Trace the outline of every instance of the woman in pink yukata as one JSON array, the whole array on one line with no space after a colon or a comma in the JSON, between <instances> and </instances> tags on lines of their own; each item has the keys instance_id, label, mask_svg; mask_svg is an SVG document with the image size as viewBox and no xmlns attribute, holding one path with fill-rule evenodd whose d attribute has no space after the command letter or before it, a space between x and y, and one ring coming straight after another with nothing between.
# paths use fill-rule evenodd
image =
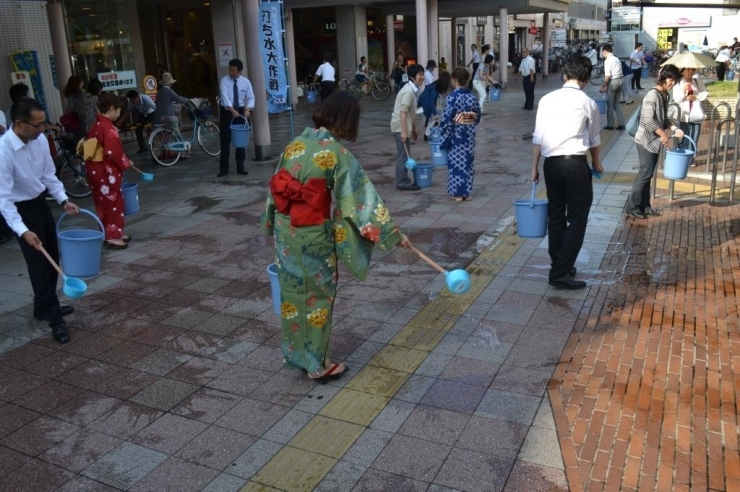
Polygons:
<instances>
[{"instance_id":1,"label":"woman in pink yukata","mask_svg":"<svg viewBox=\"0 0 740 492\"><path fill-rule=\"evenodd\" d=\"M113 123L119 118L124 103L117 97L108 93L104 93L99 97L98 108L100 112L97 116L87 135L87 139L96 138L98 142L98 149L102 148L102 160L86 160L86 173L92 192L97 215L105 227L105 240L104 245L112 249L125 249L131 237L124 235L124 204L121 189L123 173L131 164L123 149L118 130ZM99 159L97 154L94 159Z\"/></svg>"}]
</instances>

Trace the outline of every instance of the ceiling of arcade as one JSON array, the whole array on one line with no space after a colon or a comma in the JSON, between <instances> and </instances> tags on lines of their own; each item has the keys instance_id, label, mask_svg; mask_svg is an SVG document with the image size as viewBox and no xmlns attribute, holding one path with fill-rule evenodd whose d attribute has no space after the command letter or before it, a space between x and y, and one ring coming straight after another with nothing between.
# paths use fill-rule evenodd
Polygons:
<instances>
[{"instance_id":1,"label":"ceiling of arcade","mask_svg":"<svg viewBox=\"0 0 740 492\"><path fill-rule=\"evenodd\" d=\"M439 17L463 17L497 15L502 7L508 8L508 14L516 14L556 12L567 11L571 0L438 0ZM415 0L284 0L285 8L305 8L344 5L362 5L370 7L378 7L382 9L384 14L415 15Z\"/></svg>"}]
</instances>

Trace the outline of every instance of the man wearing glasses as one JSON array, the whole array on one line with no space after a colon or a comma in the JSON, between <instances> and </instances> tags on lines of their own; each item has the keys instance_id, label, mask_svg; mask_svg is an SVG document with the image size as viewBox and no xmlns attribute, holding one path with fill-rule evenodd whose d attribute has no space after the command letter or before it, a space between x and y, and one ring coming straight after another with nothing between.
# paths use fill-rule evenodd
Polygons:
<instances>
[{"instance_id":1,"label":"man wearing glasses","mask_svg":"<svg viewBox=\"0 0 740 492\"><path fill-rule=\"evenodd\" d=\"M535 61L530 55L530 51L527 47L522 50L522 59L516 77L517 79L520 74L523 80L523 87L525 95L525 103L522 109L527 110L533 110L534 100L534 91L536 79L535 70L536 70Z\"/></svg>"},{"instance_id":2,"label":"man wearing glasses","mask_svg":"<svg viewBox=\"0 0 740 492\"><path fill-rule=\"evenodd\" d=\"M49 205L42 195L47 188L52 197L64 207L65 212L73 216L79 212L77 205L69 202L63 186L55 175L55 168L46 138L37 138L44 132L46 117L43 106L35 99L23 98L13 104L10 114L13 126L0 141L0 212L16 235L27 266L34 294L33 314L36 319L49 321L54 341L64 344L70 340L63 316L73 313L72 306L61 306L56 292L58 277L57 271L46 259L42 252L44 248L58 264L59 256L55 223Z\"/></svg>"}]
</instances>

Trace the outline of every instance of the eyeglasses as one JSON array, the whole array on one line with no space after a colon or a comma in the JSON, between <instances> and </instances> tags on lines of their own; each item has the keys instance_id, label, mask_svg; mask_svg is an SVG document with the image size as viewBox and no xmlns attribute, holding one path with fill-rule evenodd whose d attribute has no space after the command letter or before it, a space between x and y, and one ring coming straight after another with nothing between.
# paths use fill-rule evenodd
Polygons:
<instances>
[{"instance_id":1,"label":"eyeglasses","mask_svg":"<svg viewBox=\"0 0 740 492\"><path fill-rule=\"evenodd\" d=\"M45 122L39 123L33 123L26 121L21 120L22 122L31 126L37 129L42 128L45 124Z\"/></svg>"}]
</instances>

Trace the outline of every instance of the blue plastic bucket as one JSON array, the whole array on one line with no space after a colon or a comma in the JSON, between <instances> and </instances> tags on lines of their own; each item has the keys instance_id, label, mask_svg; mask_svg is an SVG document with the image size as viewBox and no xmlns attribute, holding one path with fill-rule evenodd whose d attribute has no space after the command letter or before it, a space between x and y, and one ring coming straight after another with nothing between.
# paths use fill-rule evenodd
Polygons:
<instances>
[{"instance_id":1,"label":"blue plastic bucket","mask_svg":"<svg viewBox=\"0 0 740 492\"><path fill-rule=\"evenodd\" d=\"M318 92L309 90L310 91L306 91L306 102L309 103L316 103L318 99Z\"/></svg>"},{"instance_id":2,"label":"blue plastic bucket","mask_svg":"<svg viewBox=\"0 0 740 492\"><path fill-rule=\"evenodd\" d=\"M606 99L594 99L597 105L600 114L605 114L606 112L607 107L607 103Z\"/></svg>"},{"instance_id":3,"label":"blue plastic bucket","mask_svg":"<svg viewBox=\"0 0 740 492\"><path fill-rule=\"evenodd\" d=\"M139 212L138 185L135 183L126 182L121 184L121 192L123 196L124 206L124 215L131 215Z\"/></svg>"},{"instance_id":4,"label":"blue plastic bucket","mask_svg":"<svg viewBox=\"0 0 740 492\"><path fill-rule=\"evenodd\" d=\"M728 69L725 74L725 80L729 81L733 81L735 76L735 74L734 70L730 69Z\"/></svg>"},{"instance_id":5,"label":"blue plastic bucket","mask_svg":"<svg viewBox=\"0 0 740 492\"><path fill-rule=\"evenodd\" d=\"M448 155L448 151L445 149L441 149L440 143L430 143L431 156L432 164L435 166L448 166L449 162Z\"/></svg>"},{"instance_id":6,"label":"blue plastic bucket","mask_svg":"<svg viewBox=\"0 0 740 492\"><path fill-rule=\"evenodd\" d=\"M641 78L648 78L650 75L650 68L647 66L643 66L641 70Z\"/></svg>"},{"instance_id":7,"label":"blue plastic bucket","mask_svg":"<svg viewBox=\"0 0 740 492\"><path fill-rule=\"evenodd\" d=\"M690 164L694 156L696 149L695 143L689 136L683 136L693 145L693 150L681 148L677 148L666 150L665 154L664 169L663 173L666 178L671 179L682 179L686 178Z\"/></svg>"},{"instance_id":8,"label":"blue plastic bucket","mask_svg":"<svg viewBox=\"0 0 740 492\"><path fill-rule=\"evenodd\" d=\"M61 223L68 213L63 213L57 221L57 236L64 273L70 277L89 277L98 274L100 270L101 252L104 239L104 226L95 214L85 209L79 211L94 218L101 230L74 229L61 230Z\"/></svg>"},{"instance_id":9,"label":"blue plastic bucket","mask_svg":"<svg viewBox=\"0 0 740 492\"><path fill-rule=\"evenodd\" d=\"M547 232L548 204L547 200L534 199L536 183L533 183L532 196L528 199L522 199L514 201L517 224L517 234L523 238L544 238Z\"/></svg>"},{"instance_id":10,"label":"blue plastic bucket","mask_svg":"<svg viewBox=\"0 0 740 492\"><path fill-rule=\"evenodd\" d=\"M281 294L278 276L278 268L276 264L272 263L266 269L270 277L270 281L273 304L274 311L277 316L281 317Z\"/></svg>"},{"instance_id":11,"label":"blue plastic bucket","mask_svg":"<svg viewBox=\"0 0 740 492\"><path fill-rule=\"evenodd\" d=\"M428 187L432 186L432 176L434 169L434 165L425 163L417 163L416 167L414 170L414 180L417 185L421 187Z\"/></svg>"},{"instance_id":12,"label":"blue plastic bucket","mask_svg":"<svg viewBox=\"0 0 740 492\"><path fill-rule=\"evenodd\" d=\"M246 148L248 145L250 129L247 119L243 116L238 117L233 119L232 120L230 127L232 145L236 148ZM234 124L235 120L244 119L244 124Z\"/></svg>"},{"instance_id":13,"label":"blue plastic bucket","mask_svg":"<svg viewBox=\"0 0 740 492\"><path fill-rule=\"evenodd\" d=\"M489 100L492 101L499 101L501 96L501 89L496 87L491 87L489 90Z\"/></svg>"}]
</instances>

